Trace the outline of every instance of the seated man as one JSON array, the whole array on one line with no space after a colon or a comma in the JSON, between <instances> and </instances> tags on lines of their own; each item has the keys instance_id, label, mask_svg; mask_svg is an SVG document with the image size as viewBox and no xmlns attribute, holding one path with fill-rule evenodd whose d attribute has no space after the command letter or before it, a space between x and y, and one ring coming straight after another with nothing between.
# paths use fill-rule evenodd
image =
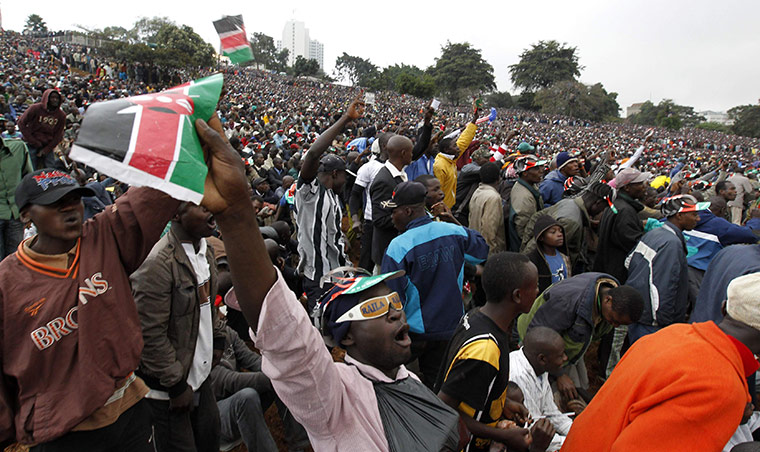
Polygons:
<instances>
[{"instance_id":1,"label":"seated man","mask_svg":"<svg viewBox=\"0 0 760 452\"><path fill-rule=\"evenodd\" d=\"M233 329L227 326L222 330L225 342L224 349L214 354L214 367L209 374L219 410L221 422L221 430L220 441L222 446L233 444L241 438L249 451L274 452L278 450L265 421L264 413L272 403L276 403L285 427L285 439L290 450L300 450L309 444L306 433L276 396L268 377L261 372L261 357L247 346Z\"/></svg>"},{"instance_id":2,"label":"seated man","mask_svg":"<svg viewBox=\"0 0 760 452\"><path fill-rule=\"evenodd\" d=\"M255 344L262 354L262 370L269 376L278 395L306 430L315 450L370 450L374 451L427 450L431 451L458 450L458 415L413 377L403 365L410 357L410 344L406 320L396 297L382 281L390 276L357 278L346 288L337 287L327 295L321 308L322 332L347 350L346 363L335 363L324 345L319 331L311 325L306 312L272 265L255 221L255 214L249 201L242 161L217 133L198 120L201 141L210 147L209 175L213 178L221 177L226 182L214 187L213 197L203 201L214 214L224 238L235 290L242 312L254 330ZM357 99L351 108L362 108L361 101Z\"/></svg>"},{"instance_id":3,"label":"seated man","mask_svg":"<svg viewBox=\"0 0 760 452\"><path fill-rule=\"evenodd\" d=\"M640 318L643 308L643 300L636 290L627 286L619 286L617 281L612 276L602 273L589 272L578 275L554 284L538 297L529 313L519 317L517 323L520 338L524 341L527 333L530 329L541 326L548 327L560 333L565 341L565 352L569 360L557 376L557 387L568 402L580 398L576 388L588 389L588 378L583 357L592 340L598 340L617 326L631 324Z\"/></svg>"},{"instance_id":4,"label":"seated man","mask_svg":"<svg viewBox=\"0 0 760 452\"><path fill-rule=\"evenodd\" d=\"M537 269L523 254L502 252L491 257L485 267L482 279L487 301L483 307L471 310L463 317L448 346L447 357L436 385L440 398L450 406L457 409L466 427L471 433L466 451L489 450L494 443L504 443L517 450L527 450L529 435L536 435L530 450L544 451L555 432L548 421L538 422L530 432L526 429L504 429L497 426L503 420L507 398L507 386L510 376L507 330L516 316L529 310L537 293Z\"/></svg>"},{"instance_id":5,"label":"seated man","mask_svg":"<svg viewBox=\"0 0 760 452\"><path fill-rule=\"evenodd\" d=\"M537 327L530 330L526 335L523 347L510 353L509 358L510 380L517 383L523 392L523 403L534 420L545 416L557 431L547 451L559 450L572 424L572 420L561 412L555 403L548 377L549 372L556 373L567 360L564 350L564 341L558 333L550 328L544 327Z\"/></svg>"}]
</instances>

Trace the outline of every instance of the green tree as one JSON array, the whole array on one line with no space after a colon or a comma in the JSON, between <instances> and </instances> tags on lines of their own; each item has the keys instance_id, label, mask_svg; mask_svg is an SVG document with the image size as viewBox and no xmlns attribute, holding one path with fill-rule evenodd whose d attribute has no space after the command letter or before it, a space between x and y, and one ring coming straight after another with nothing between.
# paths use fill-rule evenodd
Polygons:
<instances>
[{"instance_id":1,"label":"green tree","mask_svg":"<svg viewBox=\"0 0 760 452\"><path fill-rule=\"evenodd\" d=\"M281 51L276 53L271 69L278 72L286 72L288 68L287 64L289 57L289 49L283 48Z\"/></svg>"},{"instance_id":2,"label":"green tree","mask_svg":"<svg viewBox=\"0 0 760 452\"><path fill-rule=\"evenodd\" d=\"M45 34L49 31L48 30L46 23L42 18L42 17L36 14L31 14L27 17L25 29L36 35Z\"/></svg>"},{"instance_id":3,"label":"green tree","mask_svg":"<svg viewBox=\"0 0 760 452\"><path fill-rule=\"evenodd\" d=\"M660 126L674 130L680 129L682 126L693 127L705 120L705 118L694 111L693 107L678 105L669 99L665 99L656 105L649 101L645 102L642 106L640 112L628 118L628 121L636 124Z\"/></svg>"},{"instance_id":4,"label":"green tree","mask_svg":"<svg viewBox=\"0 0 760 452\"><path fill-rule=\"evenodd\" d=\"M293 72L295 76L317 76L320 70L319 65L317 61L313 59L307 59L300 55L298 55L294 64L293 68Z\"/></svg>"},{"instance_id":5,"label":"green tree","mask_svg":"<svg viewBox=\"0 0 760 452\"><path fill-rule=\"evenodd\" d=\"M334 74L338 79L348 80L354 86L358 85L366 87L370 84L376 83L379 73L378 67L372 63L369 59L364 59L360 57L349 55L343 51L343 54L336 59Z\"/></svg>"},{"instance_id":6,"label":"green tree","mask_svg":"<svg viewBox=\"0 0 760 452\"><path fill-rule=\"evenodd\" d=\"M520 56L519 63L509 66L512 81L515 86L530 91L535 91L542 88L548 88L557 82L576 79L583 67L578 64L577 48L561 44L554 40L540 41L529 49L525 49Z\"/></svg>"},{"instance_id":7,"label":"green tree","mask_svg":"<svg viewBox=\"0 0 760 452\"><path fill-rule=\"evenodd\" d=\"M738 106L728 110L729 118L733 119L734 123L732 127L733 132L739 135L756 138L760 138L760 106L756 105L744 105L742 106Z\"/></svg>"},{"instance_id":8,"label":"green tree","mask_svg":"<svg viewBox=\"0 0 760 452\"><path fill-rule=\"evenodd\" d=\"M721 132L726 133L733 133L731 127L726 125L714 122L703 122L695 126L696 128L705 130Z\"/></svg>"},{"instance_id":9,"label":"green tree","mask_svg":"<svg viewBox=\"0 0 760 452\"><path fill-rule=\"evenodd\" d=\"M205 67L214 65L214 50L212 46L206 42L190 27L186 25L179 26L172 24L164 24L153 37L158 50L162 55L162 64L172 67L198 66Z\"/></svg>"},{"instance_id":10,"label":"green tree","mask_svg":"<svg viewBox=\"0 0 760 452\"><path fill-rule=\"evenodd\" d=\"M255 64L260 68L262 67L272 69L275 64L277 52L273 38L262 33L254 32L249 42L252 49Z\"/></svg>"},{"instance_id":11,"label":"green tree","mask_svg":"<svg viewBox=\"0 0 760 452\"><path fill-rule=\"evenodd\" d=\"M535 101L536 93L529 91L523 91L517 98L516 102L516 106L522 109L527 110L534 111L538 111L540 107L537 106L534 101Z\"/></svg>"},{"instance_id":12,"label":"green tree","mask_svg":"<svg viewBox=\"0 0 760 452\"><path fill-rule=\"evenodd\" d=\"M440 93L457 103L467 97L483 91L490 91L496 87L493 72L493 66L483 58L480 50L472 47L469 43L448 43L442 47L441 56L436 59L436 63L430 70Z\"/></svg>"},{"instance_id":13,"label":"green tree","mask_svg":"<svg viewBox=\"0 0 760 452\"><path fill-rule=\"evenodd\" d=\"M507 91L501 92L497 91L486 96L486 101L488 105L493 107L500 108L512 108L515 106L515 102L512 96Z\"/></svg>"},{"instance_id":14,"label":"green tree","mask_svg":"<svg viewBox=\"0 0 760 452\"><path fill-rule=\"evenodd\" d=\"M160 30L167 25L177 25L167 17L140 17L135 23L131 31L130 31L135 37L136 42L151 43L155 43L156 37Z\"/></svg>"},{"instance_id":15,"label":"green tree","mask_svg":"<svg viewBox=\"0 0 760 452\"><path fill-rule=\"evenodd\" d=\"M541 89L536 93L534 101L542 113L553 114L560 114L595 121L601 121L607 118L618 116L619 106L616 100L617 93L608 93L599 82L593 86L574 81L568 80L555 83L551 87Z\"/></svg>"}]
</instances>

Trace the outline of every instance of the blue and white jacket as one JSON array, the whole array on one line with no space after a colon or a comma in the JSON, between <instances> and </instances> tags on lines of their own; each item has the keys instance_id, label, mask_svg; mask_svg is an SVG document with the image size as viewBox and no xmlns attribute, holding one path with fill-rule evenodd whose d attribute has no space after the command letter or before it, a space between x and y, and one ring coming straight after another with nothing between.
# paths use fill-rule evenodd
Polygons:
<instances>
[{"instance_id":1,"label":"blue and white jacket","mask_svg":"<svg viewBox=\"0 0 760 452\"><path fill-rule=\"evenodd\" d=\"M546 176L540 185L539 190L544 202L544 207L548 207L559 202L563 199L564 190L564 184L567 179L560 171L559 169L555 169L546 175Z\"/></svg>"},{"instance_id":2,"label":"blue and white jacket","mask_svg":"<svg viewBox=\"0 0 760 452\"><path fill-rule=\"evenodd\" d=\"M392 240L385 253L381 267L383 273L400 270L406 270L405 276L387 282L389 287L400 294L405 301L404 309L411 332L424 340L449 340L464 313L462 294L465 262L473 265L481 263L487 258L489 249L483 237L476 231L455 224L433 221L426 215L410 222L405 232Z\"/></svg>"},{"instance_id":3,"label":"blue and white jacket","mask_svg":"<svg viewBox=\"0 0 760 452\"><path fill-rule=\"evenodd\" d=\"M686 318L688 287L688 275L685 240L681 231L667 220L662 227L647 232L627 258L628 278L625 283L637 290L644 300L644 310L638 323L649 326L665 327L671 324L684 322Z\"/></svg>"},{"instance_id":4,"label":"blue and white jacket","mask_svg":"<svg viewBox=\"0 0 760 452\"><path fill-rule=\"evenodd\" d=\"M711 261L720 250L727 246L735 244L748 244L757 243L758 238L749 227L736 225L705 210L699 212L700 220L692 231L682 231L687 240L688 260L689 266L706 271Z\"/></svg>"}]
</instances>

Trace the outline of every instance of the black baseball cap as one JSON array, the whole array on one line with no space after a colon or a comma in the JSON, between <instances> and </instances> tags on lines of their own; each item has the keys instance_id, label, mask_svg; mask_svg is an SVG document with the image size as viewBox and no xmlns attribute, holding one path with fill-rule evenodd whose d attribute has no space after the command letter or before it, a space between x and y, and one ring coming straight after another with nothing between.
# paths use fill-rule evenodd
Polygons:
<instances>
[{"instance_id":1,"label":"black baseball cap","mask_svg":"<svg viewBox=\"0 0 760 452\"><path fill-rule=\"evenodd\" d=\"M397 185L393 193L392 199L388 200L382 202L383 207L393 209L401 206L421 204L425 202L427 191L426 187L422 183L413 181L407 181Z\"/></svg>"},{"instance_id":2,"label":"black baseball cap","mask_svg":"<svg viewBox=\"0 0 760 452\"><path fill-rule=\"evenodd\" d=\"M66 195L72 192L76 192L82 196L95 196L95 193L89 188L80 186L78 182L68 174L64 172L49 168L34 171L34 172L26 175L21 181L15 191L15 201L20 211L29 204L46 205L54 204Z\"/></svg>"},{"instance_id":3,"label":"black baseball cap","mask_svg":"<svg viewBox=\"0 0 760 452\"><path fill-rule=\"evenodd\" d=\"M321 158L319 167L318 172L330 172L335 171L346 170L346 165L344 160L340 158L333 154L326 154Z\"/></svg>"}]
</instances>

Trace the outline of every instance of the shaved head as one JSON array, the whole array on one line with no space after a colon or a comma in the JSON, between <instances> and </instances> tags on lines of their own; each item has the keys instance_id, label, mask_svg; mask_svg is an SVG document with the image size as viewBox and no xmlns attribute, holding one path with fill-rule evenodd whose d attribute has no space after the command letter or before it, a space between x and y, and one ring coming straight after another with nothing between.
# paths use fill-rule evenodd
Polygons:
<instances>
[{"instance_id":1,"label":"shaved head","mask_svg":"<svg viewBox=\"0 0 760 452\"><path fill-rule=\"evenodd\" d=\"M271 262L276 265L277 263L277 259L279 256L279 251L280 251L278 243L272 239L265 239L264 242L266 248L270 258Z\"/></svg>"},{"instance_id":2,"label":"shaved head","mask_svg":"<svg viewBox=\"0 0 760 452\"><path fill-rule=\"evenodd\" d=\"M538 356L539 354L550 355L564 349L564 342L561 335L551 328L541 326L530 329L526 334L524 341L524 348L527 355Z\"/></svg>"},{"instance_id":3,"label":"shaved head","mask_svg":"<svg viewBox=\"0 0 760 452\"><path fill-rule=\"evenodd\" d=\"M410 154L413 148L413 144L411 140L405 136L397 135L393 135L389 140L386 147L388 154L390 160L394 160L400 158L407 150Z\"/></svg>"}]
</instances>

